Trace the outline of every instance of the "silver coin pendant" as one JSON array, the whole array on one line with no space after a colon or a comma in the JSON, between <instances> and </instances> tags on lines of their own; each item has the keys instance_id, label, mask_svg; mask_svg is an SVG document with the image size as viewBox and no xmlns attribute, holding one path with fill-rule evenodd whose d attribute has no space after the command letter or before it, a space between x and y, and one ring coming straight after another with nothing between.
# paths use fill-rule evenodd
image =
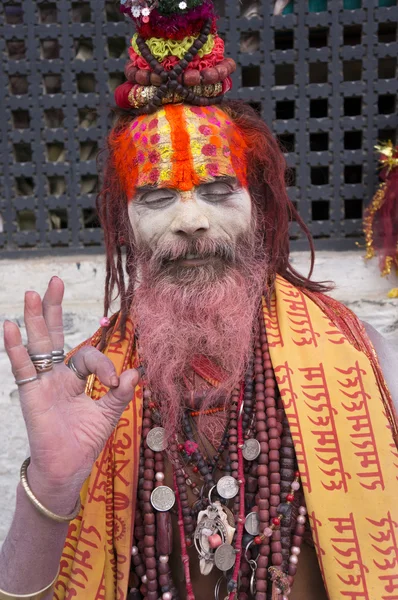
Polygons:
<instances>
[{"instance_id":1,"label":"silver coin pendant","mask_svg":"<svg viewBox=\"0 0 398 600\"><path fill-rule=\"evenodd\" d=\"M173 491L170 487L166 486L157 486L152 492L150 501L154 509L160 512L165 512L171 509L175 502L175 495Z\"/></svg>"},{"instance_id":2,"label":"silver coin pendant","mask_svg":"<svg viewBox=\"0 0 398 600\"><path fill-rule=\"evenodd\" d=\"M217 491L220 496L225 499L229 499L234 498L237 494L239 490L239 485L237 481L234 477L230 476L222 476L217 483Z\"/></svg>"},{"instance_id":3,"label":"silver coin pendant","mask_svg":"<svg viewBox=\"0 0 398 600\"><path fill-rule=\"evenodd\" d=\"M246 440L243 446L242 453L245 460L251 461L256 459L260 454L261 449L260 444L256 439L252 438Z\"/></svg>"},{"instance_id":4,"label":"silver coin pendant","mask_svg":"<svg viewBox=\"0 0 398 600\"><path fill-rule=\"evenodd\" d=\"M258 514L255 512L251 512L246 516L245 523L245 528L247 532L251 535L255 536L259 535L260 530L259 527L260 524Z\"/></svg>"},{"instance_id":5,"label":"silver coin pendant","mask_svg":"<svg viewBox=\"0 0 398 600\"><path fill-rule=\"evenodd\" d=\"M233 567L235 563L236 556L234 548L230 544L224 543L216 549L214 556L214 561L217 568L223 572L227 571Z\"/></svg>"},{"instance_id":6,"label":"silver coin pendant","mask_svg":"<svg viewBox=\"0 0 398 600\"><path fill-rule=\"evenodd\" d=\"M148 447L155 452L159 452L163 451L166 447L165 429L162 427L153 427L148 433L146 440Z\"/></svg>"}]
</instances>

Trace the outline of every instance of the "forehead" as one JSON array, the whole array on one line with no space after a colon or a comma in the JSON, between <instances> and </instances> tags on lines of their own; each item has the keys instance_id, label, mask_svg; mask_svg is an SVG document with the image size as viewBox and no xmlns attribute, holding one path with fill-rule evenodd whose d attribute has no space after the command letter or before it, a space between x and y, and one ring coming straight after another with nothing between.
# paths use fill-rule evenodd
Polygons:
<instances>
[{"instance_id":1,"label":"forehead","mask_svg":"<svg viewBox=\"0 0 398 600\"><path fill-rule=\"evenodd\" d=\"M139 120L132 133L137 149L136 161L138 173L137 182L138 187L149 184L186 191L219 175L235 176L236 174L232 158L231 138L232 124L224 113L217 114L213 111L205 111L198 107L187 107L183 105L173 105L161 109L152 118L144 117Z\"/></svg>"},{"instance_id":2,"label":"forehead","mask_svg":"<svg viewBox=\"0 0 398 600\"><path fill-rule=\"evenodd\" d=\"M236 177L242 185L246 185L246 143L238 128L222 110L216 107L198 107L181 105L166 105L154 114L138 116L123 132L119 139L115 140L114 149L115 164L121 176L128 198L134 197L136 188L151 186L175 189L186 191L219 176Z\"/></svg>"}]
</instances>

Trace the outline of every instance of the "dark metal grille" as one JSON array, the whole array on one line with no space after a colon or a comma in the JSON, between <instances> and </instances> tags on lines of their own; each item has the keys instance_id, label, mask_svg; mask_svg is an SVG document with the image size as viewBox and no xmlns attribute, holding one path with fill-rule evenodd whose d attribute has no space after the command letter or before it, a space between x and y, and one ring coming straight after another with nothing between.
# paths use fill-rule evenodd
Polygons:
<instances>
[{"instance_id":1,"label":"dark metal grille","mask_svg":"<svg viewBox=\"0 0 398 600\"><path fill-rule=\"evenodd\" d=\"M360 235L363 207L372 195L377 184L376 159L373 148L377 141L391 139L396 143L397 43L398 6L395 0L296 0L291 13L272 18L273 1L269 0L220 0L216 2L221 17L220 29L226 40L227 54L236 60L239 68L234 76L234 95L249 102L257 108L283 144L290 169L287 178L289 194L320 246L335 248L350 247ZM99 184L94 157L109 129L113 89L124 80L123 72L132 25L119 13L116 1L97 0L75 1L6 0L1 4L0 44L2 59L0 67L0 246L3 257L25 250L48 253L56 249L96 251L103 242L94 209L95 197ZM293 246L299 249L304 242L295 222L291 224Z\"/></svg>"}]
</instances>

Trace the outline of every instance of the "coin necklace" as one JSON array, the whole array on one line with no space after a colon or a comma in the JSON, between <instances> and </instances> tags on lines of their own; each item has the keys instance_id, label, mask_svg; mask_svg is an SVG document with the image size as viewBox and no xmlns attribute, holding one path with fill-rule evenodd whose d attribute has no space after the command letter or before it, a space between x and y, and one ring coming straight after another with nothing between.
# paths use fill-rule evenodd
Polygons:
<instances>
[{"instance_id":1,"label":"coin necklace","mask_svg":"<svg viewBox=\"0 0 398 600\"><path fill-rule=\"evenodd\" d=\"M154 450L148 445L148 436L153 427L153 404L151 400L151 393L149 389L144 389L144 407L142 425L142 441L140 451L140 456L138 490L138 500L136 508L134 531L134 539L135 543L132 548L132 564L134 568L132 586L129 593L129 600L137 600L144 595L147 600L157 600L159 596L159 586L162 600L171 600L178 596L172 580L169 564L169 557L172 551L172 531L171 516L169 510L157 510L156 506L164 509L166 504L170 504L170 493L162 491L164 480L164 461L163 452ZM155 446L159 443L159 432L157 432ZM173 495L174 491L168 488Z\"/></svg>"},{"instance_id":2,"label":"coin necklace","mask_svg":"<svg viewBox=\"0 0 398 600\"><path fill-rule=\"evenodd\" d=\"M232 404L228 434L228 459L226 467L226 477L217 491L223 502L232 501L237 529L233 543L228 545L222 537L218 548L216 565L221 569L233 569L228 581L229 600L246 597L249 590L256 600L267 600L267 581L271 582L273 594L280 600L286 600L296 571L305 522L305 506L300 506L294 517L295 493L299 487L298 474L295 470L295 454L285 414L280 400L269 354L267 337L263 323L260 318L260 331L256 340L254 361L249 366L243 390L236 390L232 395ZM149 389L144 391L143 440L140 459L139 487L134 536L136 544L132 551L132 564L136 574L128 600L138 600L138 587L147 600L155 600L161 596L162 600L177 600L177 593L173 584L168 563L172 547L170 505L173 498L173 490L156 489L164 487L164 462L161 431L156 431L148 438L154 449L150 448L147 441L148 433L160 424ZM175 443L174 451L179 460L173 460L176 506L180 515L179 522L183 560L189 599L194 599L189 572L189 558L187 553L195 528L195 511L191 512L186 491L186 477L183 470L179 470L180 453ZM214 482L211 465L200 452L192 462L208 486ZM260 444L260 453L257 457L256 445L251 441L254 428L256 441ZM194 434L183 428L188 441ZM239 591L237 576L241 566ZM231 498L235 490L240 490L235 498Z\"/></svg>"}]
</instances>

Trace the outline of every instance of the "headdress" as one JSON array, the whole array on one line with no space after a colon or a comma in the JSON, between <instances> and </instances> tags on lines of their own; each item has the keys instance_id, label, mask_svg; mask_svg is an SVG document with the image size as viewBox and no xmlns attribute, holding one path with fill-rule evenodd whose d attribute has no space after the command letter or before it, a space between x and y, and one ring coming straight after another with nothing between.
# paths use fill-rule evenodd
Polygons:
<instances>
[{"instance_id":1,"label":"headdress","mask_svg":"<svg viewBox=\"0 0 398 600\"><path fill-rule=\"evenodd\" d=\"M235 62L230 58L224 58L224 42L218 35L216 25L216 16L212 0L121 0L121 11L129 16L135 24L137 32L133 36L129 50L129 59L124 70L127 80L115 90L115 100L118 107L136 114L153 113L164 104L182 102L203 107L221 102L225 93L230 89L232 84L230 76L236 68Z\"/></svg>"},{"instance_id":2,"label":"headdress","mask_svg":"<svg viewBox=\"0 0 398 600\"><path fill-rule=\"evenodd\" d=\"M211 177L229 175L237 178L242 185L246 184L245 142L237 127L223 111L212 105L219 103L232 85L230 76L236 67L234 60L224 57L224 43L217 33L213 0L122 0L121 10L134 21L137 31L132 38L125 73L128 80L115 90L116 105L136 117L129 126L114 131L109 139L113 154L114 164L127 197L131 199L137 186L153 185L188 190Z\"/></svg>"}]
</instances>

